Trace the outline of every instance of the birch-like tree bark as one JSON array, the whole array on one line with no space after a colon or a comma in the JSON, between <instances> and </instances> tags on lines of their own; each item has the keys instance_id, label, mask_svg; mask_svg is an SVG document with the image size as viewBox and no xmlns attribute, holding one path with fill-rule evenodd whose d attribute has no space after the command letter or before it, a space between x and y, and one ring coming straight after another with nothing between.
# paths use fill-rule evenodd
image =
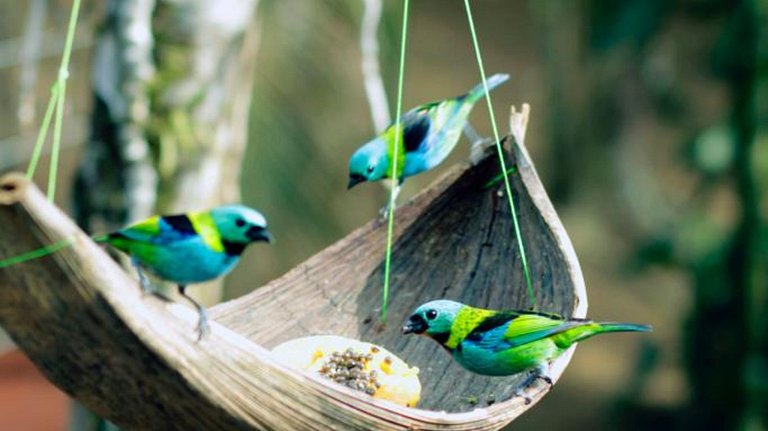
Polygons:
<instances>
[{"instance_id":1,"label":"birch-like tree bark","mask_svg":"<svg viewBox=\"0 0 768 431\"><path fill-rule=\"evenodd\" d=\"M75 184L74 203L76 221L89 231L107 231L158 212L181 212L239 200L239 172L246 141L248 112L251 98L258 30L253 23L257 0L200 1L112 0L107 4L104 24L97 40L93 63L94 106L91 133ZM219 296L218 289L205 288L210 293L202 300L209 302Z\"/></svg>"},{"instance_id":2,"label":"birch-like tree bark","mask_svg":"<svg viewBox=\"0 0 768 431\"><path fill-rule=\"evenodd\" d=\"M258 35L255 13L258 0L110 0L106 2L103 24L96 38L92 74L94 102L90 136L74 185L73 204L76 221L89 232L105 232L156 213L172 213L205 208L239 200L240 165L245 149ZM202 303L210 304L221 297L221 283L213 282L191 291Z\"/></svg>"}]
</instances>

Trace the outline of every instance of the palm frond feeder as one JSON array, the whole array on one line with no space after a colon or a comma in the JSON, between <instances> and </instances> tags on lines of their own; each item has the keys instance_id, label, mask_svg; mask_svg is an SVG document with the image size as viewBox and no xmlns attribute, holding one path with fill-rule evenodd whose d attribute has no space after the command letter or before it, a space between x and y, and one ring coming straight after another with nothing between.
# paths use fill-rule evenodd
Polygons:
<instances>
[{"instance_id":1,"label":"palm frond feeder","mask_svg":"<svg viewBox=\"0 0 768 431\"><path fill-rule=\"evenodd\" d=\"M11 174L0 180L0 257L4 258L69 239L74 244L51 255L0 269L0 324L52 382L94 411L126 429L413 430L497 430L514 419L543 397L550 387L538 380L525 389L533 404L513 395L525 377L496 378L473 375L456 364L433 342L400 334L401 323L416 306L430 299L447 297L476 305L498 308L524 308L529 306L515 235L502 184L494 181L499 172L498 158L493 154L474 166L457 166L397 211L392 273L393 285L387 325L380 324L379 313L385 226L373 220L279 278L243 297L211 308L212 335L196 344L196 314L191 308L143 294L136 281L21 175ZM511 178L539 309L583 318L587 305L583 280L573 248L541 184L523 143L529 113L511 111L512 132L505 141L508 165L517 168ZM335 334L380 344L421 370L422 400L417 408L400 407L282 365L266 349L293 338L319 334ZM556 381L570 361L570 352L552 363L552 376Z\"/></svg>"}]
</instances>

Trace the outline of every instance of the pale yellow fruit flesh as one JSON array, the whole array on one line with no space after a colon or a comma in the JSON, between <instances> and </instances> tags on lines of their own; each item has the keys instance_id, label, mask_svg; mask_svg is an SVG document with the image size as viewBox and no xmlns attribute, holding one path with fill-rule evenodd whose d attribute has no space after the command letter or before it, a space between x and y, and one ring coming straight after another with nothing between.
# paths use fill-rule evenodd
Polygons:
<instances>
[{"instance_id":1,"label":"pale yellow fruit flesh","mask_svg":"<svg viewBox=\"0 0 768 431\"><path fill-rule=\"evenodd\" d=\"M299 338L288 341L275 347L272 352L281 362L288 366L320 375L320 370L334 352L343 352L349 349L357 353L371 354L374 358L366 364L366 371L377 370L377 379L380 385L372 397L388 400L404 406L412 407L416 405L420 399L421 385L418 378L419 368L411 367L395 355L383 348L370 343L338 336L324 335Z\"/></svg>"}]
</instances>

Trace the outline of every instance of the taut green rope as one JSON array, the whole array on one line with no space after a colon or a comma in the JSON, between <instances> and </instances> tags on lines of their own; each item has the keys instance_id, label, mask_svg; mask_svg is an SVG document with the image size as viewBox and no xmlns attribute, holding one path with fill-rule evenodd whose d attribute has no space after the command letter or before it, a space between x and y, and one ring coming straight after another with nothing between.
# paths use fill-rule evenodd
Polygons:
<instances>
[{"instance_id":1,"label":"taut green rope","mask_svg":"<svg viewBox=\"0 0 768 431\"><path fill-rule=\"evenodd\" d=\"M396 192L398 185L399 179L397 175L397 169L398 155L401 135L400 130L400 118L402 114L403 83L404 79L406 43L407 35L407 28L409 5L409 0L404 0L404 5L402 29L397 101L395 125L395 141L391 165L391 178L393 185L390 192L388 214L387 240L384 273L384 280L381 317L382 321L386 322L387 317L389 290L391 271L391 262L394 220L394 215Z\"/></svg>"},{"instance_id":2,"label":"taut green rope","mask_svg":"<svg viewBox=\"0 0 768 431\"><path fill-rule=\"evenodd\" d=\"M529 298L534 308L537 308L537 300L533 289L525 252L524 244L519 225L516 209L515 207L506 164L495 119L490 93L488 89L485 71L477 37L470 5L470 0L464 0L465 7L473 43L475 53L485 92L486 100L501 168L512 217L520 255L527 287Z\"/></svg>"}]
</instances>

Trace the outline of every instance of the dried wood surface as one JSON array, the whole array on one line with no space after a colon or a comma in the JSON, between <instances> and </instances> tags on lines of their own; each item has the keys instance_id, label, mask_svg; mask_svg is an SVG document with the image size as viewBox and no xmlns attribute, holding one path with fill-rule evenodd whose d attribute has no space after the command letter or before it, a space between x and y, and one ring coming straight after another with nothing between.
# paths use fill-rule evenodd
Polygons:
<instances>
[{"instance_id":1,"label":"dried wood surface","mask_svg":"<svg viewBox=\"0 0 768 431\"><path fill-rule=\"evenodd\" d=\"M264 429L284 430L362 429L484 430L500 428L532 406L511 396L520 379L479 377L461 370L430 340L398 333L402 322L416 305L433 298L448 297L481 306L522 308L528 306L511 220L502 183L484 187L500 171L494 154L474 167L457 167L398 211L389 323L377 323L385 226L373 221L261 289L212 309L212 335L196 345L196 314L186 306L143 295L134 280L19 174L0 179L0 259L69 238L74 245L47 257L0 269L0 323L50 380L90 408L126 429ZM422 370L423 400L419 409L400 408L276 364L265 348L300 335L336 333L380 343ZM518 168L511 178L540 309L583 317L586 310L586 298L579 266L567 237L522 146L528 113L512 114L513 145L509 162ZM528 391L536 403L547 391L546 384L536 382ZM570 352L552 364L556 380L570 359ZM476 397L481 404L472 407L468 397Z\"/></svg>"}]
</instances>

